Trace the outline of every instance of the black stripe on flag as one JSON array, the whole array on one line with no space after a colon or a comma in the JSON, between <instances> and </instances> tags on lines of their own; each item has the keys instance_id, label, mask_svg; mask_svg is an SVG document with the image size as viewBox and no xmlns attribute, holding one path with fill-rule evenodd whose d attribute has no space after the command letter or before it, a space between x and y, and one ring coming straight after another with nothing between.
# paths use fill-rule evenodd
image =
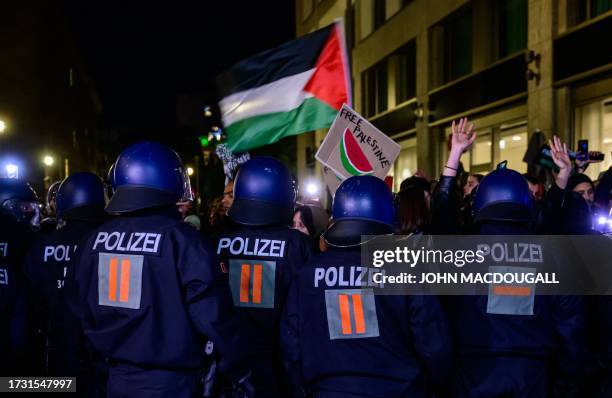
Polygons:
<instances>
[{"instance_id":1,"label":"black stripe on flag","mask_svg":"<svg viewBox=\"0 0 612 398\"><path fill-rule=\"evenodd\" d=\"M220 74L217 78L217 83L221 99L234 93L258 87L289 76L304 72L314 67L323 48L332 30L334 23L326 27L272 49L257 54L249 58L239 62Z\"/></svg>"}]
</instances>

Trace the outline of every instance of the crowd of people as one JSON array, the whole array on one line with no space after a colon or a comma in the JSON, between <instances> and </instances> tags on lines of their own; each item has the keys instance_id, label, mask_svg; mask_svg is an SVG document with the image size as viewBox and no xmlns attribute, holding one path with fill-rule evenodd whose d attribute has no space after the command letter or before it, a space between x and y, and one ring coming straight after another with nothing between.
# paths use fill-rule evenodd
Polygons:
<instances>
[{"instance_id":1,"label":"crowd of people","mask_svg":"<svg viewBox=\"0 0 612 398\"><path fill-rule=\"evenodd\" d=\"M377 177L366 175L346 178L335 193L330 213L316 201L299 201L294 178L284 164L271 157L255 157L243 163L220 197L211 201L206 215L196 215L189 178L178 155L170 148L151 142L136 143L121 152L106 180L86 171L73 174L49 189L45 218L33 189L23 180L0 178L0 376L76 376L77 395L89 397L598 397L612 397L612 299L608 296L532 296L513 309L512 302L492 305L487 296L375 295L367 284L347 282L369 265L361 263L362 235L519 235L558 234L593 235L608 232L597 220L610 218L612 173L609 169L595 183L584 173L589 161L571 161L565 144L556 136L548 142L556 169L549 182L500 166L486 175L463 173L461 158L477 137L466 118L453 125L449 155L439 180L431 181L420 174L404 180L395 194ZM347 279L326 277L333 274L352 275Z\"/></svg>"}]
</instances>

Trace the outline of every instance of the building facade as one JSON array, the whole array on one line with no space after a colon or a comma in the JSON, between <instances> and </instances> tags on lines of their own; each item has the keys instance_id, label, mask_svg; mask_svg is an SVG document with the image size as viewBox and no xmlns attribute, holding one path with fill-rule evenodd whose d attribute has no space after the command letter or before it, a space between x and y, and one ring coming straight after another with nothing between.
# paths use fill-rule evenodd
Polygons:
<instances>
[{"instance_id":1,"label":"building facade","mask_svg":"<svg viewBox=\"0 0 612 398\"><path fill-rule=\"evenodd\" d=\"M578 139L589 139L589 149L603 151L605 162L591 165L587 173L594 179L612 164L612 43L612 0L296 0L296 35L301 36L326 25L339 17L344 19L352 75L354 108L402 146L402 150L391 171L396 191L402 180L420 171L433 178L440 173L447 154L451 121L463 117L469 117L478 132L478 139L463 160L464 169L477 173L487 173L503 160L508 160L508 166L522 172L527 171L528 165L523 159L530 140L558 134L575 149ZM302 181L320 176L320 168L313 156L326 131L319 131L297 136L298 175Z\"/></svg>"}]
</instances>

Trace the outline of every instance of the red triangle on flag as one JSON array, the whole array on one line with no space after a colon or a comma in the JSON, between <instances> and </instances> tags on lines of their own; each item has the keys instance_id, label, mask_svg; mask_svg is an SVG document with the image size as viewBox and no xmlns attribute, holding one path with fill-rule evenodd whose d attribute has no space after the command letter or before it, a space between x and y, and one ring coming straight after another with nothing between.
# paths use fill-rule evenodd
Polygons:
<instances>
[{"instance_id":1,"label":"red triangle on flag","mask_svg":"<svg viewBox=\"0 0 612 398\"><path fill-rule=\"evenodd\" d=\"M347 77L345 74L345 62L343 62L343 52L340 43L340 35L338 29L336 25L324 46L315 66L316 70L304 88L304 91L311 93L318 99L339 111L344 103L349 103L348 96Z\"/></svg>"}]
</instances>

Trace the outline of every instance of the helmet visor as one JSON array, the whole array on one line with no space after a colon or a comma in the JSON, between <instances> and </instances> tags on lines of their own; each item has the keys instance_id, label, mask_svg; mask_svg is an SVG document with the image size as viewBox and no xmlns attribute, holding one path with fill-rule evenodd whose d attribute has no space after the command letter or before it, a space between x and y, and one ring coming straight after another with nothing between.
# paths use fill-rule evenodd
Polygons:
<instances>
[{"instance_id":1,"label":"helmet visor","mask_svg":"<svg viewBox=\"0 0 612 398\"><path fill-rule=\"evenodd\" d=\"M190 202L194 200L194 197L192 189L190 182L190 178L186 169L182 167L181 171L182 179L182 195L179 201L180 202Z\"/></svg>"}]
</instances>

